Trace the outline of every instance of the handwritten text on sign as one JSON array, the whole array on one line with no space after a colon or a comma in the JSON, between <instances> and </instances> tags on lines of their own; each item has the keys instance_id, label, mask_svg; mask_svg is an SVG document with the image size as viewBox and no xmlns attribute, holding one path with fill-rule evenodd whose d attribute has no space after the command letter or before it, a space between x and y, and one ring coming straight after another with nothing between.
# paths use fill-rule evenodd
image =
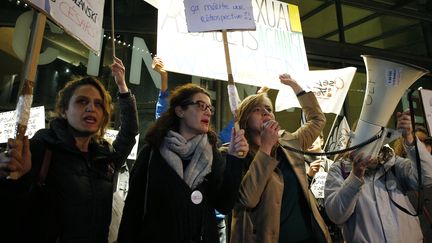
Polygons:
<instances>
[{"instance_id":1,"label":"handwritten text on sign","mask_svg":"<svg viewBox=\"0 0 432 243\"><path fill-rule=\"evenodd\" d=\"M107 129L105 134L104 137L108 142L112 144L116 137L119 131L118 130L108 129ZM138 149L139 135L138 133L135 138L136 142L130 153L127 159L136 160L137 156Z\"/></svg>"},{"instance_id":2,"label":"handwritten text on sign","mask_svg":"<svg viewBox=\"0 0 432 243\"><path fill-rule=\"evenodd\" d=\"M26 0L33 6L44 12L67 32L80 41L94 52L99 54L101 45L101 37L103 17L104 0L44 0Z\"/></svg>"},{"instance_id":3,"label":"handwritten text on sign","mask_svg":"<svg viewBox=\"0 0 432 243\"><path fill-rule=\"evenodd\" d=\"M15 136L16 116L14 111L10 111L8 112L4 112L0 113L0 143L4 143L7 142L8 138L11 138ZM45 128L45 113L44 106L35 107L31 108L30 112L30 116L27 127L26 134L30 139L34 135L36 131L40 129Z\"/></svg>"},{"instance_id":4,"label":"handwritten text on sign","mask_svg":"<svg viewBox=\"0 0 432 243\"><path fill-rule=\"evenodd\" d=\"M221 30L243 29L244 30L255 30L256 28L253 16L253 10L251 0L227 0L223 1L207 0L184 0L187 27L189 32L197 32Z\"/></svg>"},{"instance_id":5,"label":"handwritten text on sign","mask_svg":"<svg viewBox=\"0 0 432 243\"><path fill-rule=\"evenodd\" d=\"M274 0L252 0L256 31L238 31L228 32L228 40L233 74L235 82L257 86L265 85L274 89L280 89L279 75L286 72L292 74L303 73L309 70L303 38L302 34L298 6ZM185 14L184 5L181 1L174 0L159 1L158 22L157 54L164 60L166 70L214 79L227 80L227 73L222 36L221 32L188 33Z\"/></svg>"},{"instance_id":6,"label":"handwritten text on sign","mask_svg":"<svg viewBox=\"0 0 432 243\"><path fill-rule=\"evenodd\" d=\"M327 175L327 172L322 171L318 171L314 177L314 181L312 185L311 186L311 190L315 197L316 198L324 198L324 188Z\"/></svg>"}]
</instances>

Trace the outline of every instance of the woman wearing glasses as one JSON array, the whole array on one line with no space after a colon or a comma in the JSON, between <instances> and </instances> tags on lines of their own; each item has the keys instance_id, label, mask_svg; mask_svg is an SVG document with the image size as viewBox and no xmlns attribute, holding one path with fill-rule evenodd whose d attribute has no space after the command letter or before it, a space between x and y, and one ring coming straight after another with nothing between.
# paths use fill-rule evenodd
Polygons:
<instances>
[{"instance_id":1,"label":"woman wearing glasses","mask_svg":"<svg viewBox=\"0 0 432 243\"><path fill-rule=\"evenodd\" d=\"M232 134L232 140L225 160L216 147L217 137L210 127L210 120L214 112L209 93L200 87L192 84L186 84L175 89L170 98L170 107L149 129L145 137L146 145L142 149L131 173L130 188L126 200L119 232L118 242L219 242L214 209L227 214L233 206L240 182L243 159L236 157L240 152L247 153L249 148L242 130Z\"/></svg>"}]
</instances>

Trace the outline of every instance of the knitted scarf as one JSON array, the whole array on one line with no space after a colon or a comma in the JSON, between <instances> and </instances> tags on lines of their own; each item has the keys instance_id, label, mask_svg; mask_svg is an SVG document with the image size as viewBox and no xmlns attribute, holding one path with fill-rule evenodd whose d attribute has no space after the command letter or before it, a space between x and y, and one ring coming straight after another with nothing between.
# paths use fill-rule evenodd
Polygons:
<instances>
[{"instance_id":1,"label":"knitted scarf","mask_svg":"<svg viewBox=\"0 0 432 243\"><path fill-rule=\"evenodd\" d=\"M203 181L205 176L210 173L213 159L212 147L209 142L206 134L197 135L188 141L181 135L178 133L170 130L164 139L160 149L162 157L166 160L169 165L185 182L192 190ZM184 170L182 160L191 160L188 165Z\"/></svg>"}]
</instances>

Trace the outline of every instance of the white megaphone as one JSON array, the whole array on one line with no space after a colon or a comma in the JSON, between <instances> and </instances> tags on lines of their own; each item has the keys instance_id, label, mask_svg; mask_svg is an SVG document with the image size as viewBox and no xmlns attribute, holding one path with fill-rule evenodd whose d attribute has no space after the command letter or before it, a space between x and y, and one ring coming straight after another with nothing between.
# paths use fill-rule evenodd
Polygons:
<instances>
[{"instance_id":1,"label":"white megaphone","mask_svg":"<svg viewBox=\"0 0 432 243\"><path fill-rule=\"evenodd\" d=\"M390 135L390 129L385 128L400 99L406 90L418 79L430 71L414 65L388 59L367 55L362 55L367 71L367 80L366 91L360 116L353 136L351 140L351 147L364 142L375 136L383 130L382 136L373 142L359 149L366 155L371 155L372 158L376 158L383 144L386 137ZM392 135L393 139L396 136Z\"/></svg>"}]
</instances>

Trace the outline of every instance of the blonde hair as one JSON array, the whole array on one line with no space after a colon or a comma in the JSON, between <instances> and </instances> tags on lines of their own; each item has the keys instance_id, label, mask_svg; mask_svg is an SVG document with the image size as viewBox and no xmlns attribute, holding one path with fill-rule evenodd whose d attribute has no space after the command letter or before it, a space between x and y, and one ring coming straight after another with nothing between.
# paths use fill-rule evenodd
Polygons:
<instances>
[{"instance_id":1,"label":"blonde hair","mask_svg":"<svg viewBox=\"0 0 432 243\"><path fill-rule=\"evenodd\" d=\"M239 125L240 129L244 129L245 131L245 136L249 143L250 147L250 151L254 153L258 149L255 145L251 143L250 131L248 127L248 121L252 112L254 108L262 104L265 104L270 106L273 111L273 106L271 101L268 97L266 92L265 92L263 93L262 93L251 95L245 98L240 104L237 109L236 114L235 120Z\"/></svg>"}]
</instances>

